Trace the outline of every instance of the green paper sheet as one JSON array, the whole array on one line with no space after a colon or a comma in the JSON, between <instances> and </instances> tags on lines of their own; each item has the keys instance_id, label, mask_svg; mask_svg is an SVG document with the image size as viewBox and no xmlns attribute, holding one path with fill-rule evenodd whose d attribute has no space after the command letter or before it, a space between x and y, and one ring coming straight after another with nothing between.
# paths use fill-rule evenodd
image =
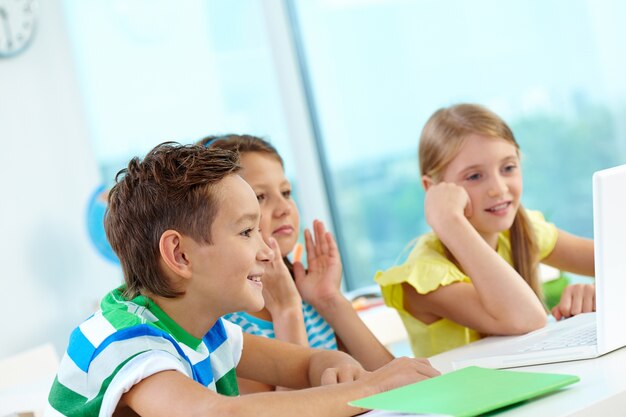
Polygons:
<instances>
[{"instance_id":1,"label":"green paper sheet","mask_svg":"<svg viewBox=\"0 0 626 417\"><path fill-rule=\"evenodd\" d=\"M579 377L571 375L490 369L472 366L430 379L350 402L349 405L370 409L422 414L440 414L458 417L469 417L474 416L551 392L565 386L579 381Z\"/></svg>"}]
</instances>

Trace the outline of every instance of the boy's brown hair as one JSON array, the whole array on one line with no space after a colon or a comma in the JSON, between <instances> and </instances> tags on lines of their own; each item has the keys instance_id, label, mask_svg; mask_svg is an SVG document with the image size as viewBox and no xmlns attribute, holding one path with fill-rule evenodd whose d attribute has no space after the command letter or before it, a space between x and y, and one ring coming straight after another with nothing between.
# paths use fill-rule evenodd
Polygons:
<instances>
[{"instance_id":1,"label":"boy's brown hair","mask_svg":"<svg viewBox=\"0 0 626 417\"><path fill-rule=\"evenodd\" d=\"M135 156L128 165L115 176L116 183L109 193L107 210L105 216L105 229L107 237L121 263L126 284L125 296L131 299L146 290L155 295L172 298L183 294L172 287L159 267L160 252L159 243L162 234L170 228L201 242L211 244L211 227L216 215L221 197L215 190L217 184L227 176L240 170L238 154L229 150L211 149L198 145L181 145L170 141L156 146L141 160Z\"/></svg>"}]
</instances>

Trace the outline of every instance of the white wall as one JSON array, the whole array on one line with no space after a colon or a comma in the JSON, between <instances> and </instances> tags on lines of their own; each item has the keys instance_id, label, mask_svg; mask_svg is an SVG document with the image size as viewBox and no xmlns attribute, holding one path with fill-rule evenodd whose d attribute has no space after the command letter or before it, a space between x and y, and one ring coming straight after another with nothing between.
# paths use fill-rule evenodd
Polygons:
<instances>
[{"instance_id":1,"label":"white wall","mask_svg":"<svg viewBox=\"0 0 626 417\"><path fill-rule=\"evenodd\" d=\"M61 0L40 1L39 27L33 43L25 52L13 58L0 60L0 258L3 299L0 305L0 358L48 341L53 342L59 354L63 353L71 329L93 311L100 296L121 281L120 271L99 257L88 239L85 214L89 197L100 181L81 108L81 103L62 12Z\"/></svg>"}]
</instances>

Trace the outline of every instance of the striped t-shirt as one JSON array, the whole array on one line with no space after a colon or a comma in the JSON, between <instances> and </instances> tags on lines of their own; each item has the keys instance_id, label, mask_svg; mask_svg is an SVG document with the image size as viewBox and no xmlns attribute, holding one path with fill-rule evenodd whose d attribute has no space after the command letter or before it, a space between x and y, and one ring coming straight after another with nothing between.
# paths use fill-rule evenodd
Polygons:
<instances>
[{"instance_id":1,"label":"striped t-shirt","mask_svg":"<svg viewBox=\"0 0 626 417\"><path fill-rule=\"evenodd\" d=\"M101 304L101 309L90 317L72 332L67 350L63 358L49 395L49 405L46 416L112 416L121 397L135 384L156 373L167 370L176 370L214 391L226 395L238 395L235 368L241 356L243 337L240 328L220 319L202 339L197 339L184 330L147 297L139 296L129 301L122 296L124 288L120 287L106 295Z\"/></svg>"},{"instance_id":2,"label":"striped t-shirt","mask_svg":"<svg viewBox=\"0 0 626 417\"><path fill-rule=\"evenodd\" d=\"M303 302L302 305L304 320L309 346L313 348L330 349L337 349L337 344L334 332L330 325L324 319L310 304ZM275 339L275 333L273 323L253 316L244 312L227 314L224 318L241 327L246 332L252 334L269 338Z\"/></svg>"}]
</instances>

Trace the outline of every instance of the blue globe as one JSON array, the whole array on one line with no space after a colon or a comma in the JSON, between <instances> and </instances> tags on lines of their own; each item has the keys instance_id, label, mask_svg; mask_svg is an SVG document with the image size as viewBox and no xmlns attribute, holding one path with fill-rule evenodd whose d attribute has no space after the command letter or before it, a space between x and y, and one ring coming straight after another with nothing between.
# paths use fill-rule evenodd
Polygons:
<instances>
[{"instance_id":1,"label":"blue globe","mask_svg":"<svg viewBox=\"0 0 626 417\"><path fill-rule=\"evenodd\" d=\"M107 206L107 202L108 188L103 185L99 185L90 198L87 210L87 228L90 239L99 254L112 264L120 265L119 260L110 245L106 237L104 226L104 217Z\"/></svg>"}]
</instances>

